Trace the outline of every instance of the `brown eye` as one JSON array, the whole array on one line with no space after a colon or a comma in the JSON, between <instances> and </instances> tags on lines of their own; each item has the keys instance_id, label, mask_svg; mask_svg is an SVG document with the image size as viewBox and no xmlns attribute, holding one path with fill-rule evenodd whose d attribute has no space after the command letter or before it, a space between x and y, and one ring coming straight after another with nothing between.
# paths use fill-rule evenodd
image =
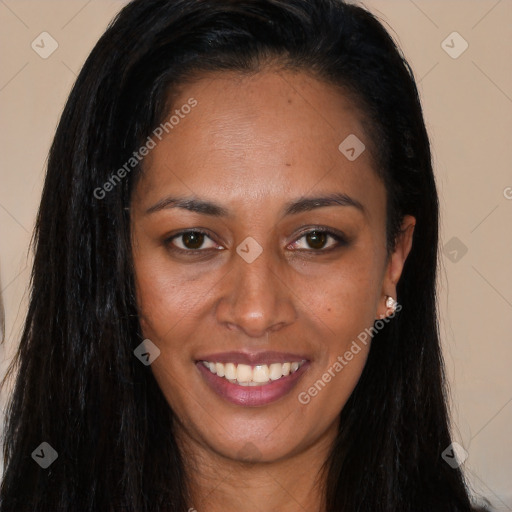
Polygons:
<instances>
[{"instance_id":1,"label":"brown eye","mask_svg":"<svg viewBox=\"0 0 512 512\"><path fill-rule=\"evenodd\" d=\"M348 244L346 238L340 234L335 233L329 230L323 229L315 229L305 233L292 244L294 249L304 250L315 253L322 253L339 248ZM329 239L333 239L334 243L332 243L326 248ZM306 244L301 247L299 242L304 239Z\"/></svg>"},{"instance_id":2,"label":"brown eye","mask_svg":"<svg viewBox=\"0 0 512 512\"><path fill-rule=\"evenodd\" d=\"M189 232L182 235L183 244L186 248L191 249L199 249L204 241L204 234L199 232Z\"/></svg>"},{"instance_id":3,"label":"brown eye","mask_svg":"<svg viewBox=\"0 0 512 512\"><path fill-rule=\"evenodd\" d=\"M201 251L207 249L218 248L211 238L207 234L201 231L196 231L193 230L179 233L170 238L165 243L171 248L169 249L185 252ZM211 245L206 247L203 246L207 240L211 240Z\"/></svg>"},{"instance_id":4,"label":"brown eye","mask_svg":"<svg viewBox=\"0 0 512 512\"><path fill-rule=\"evenodd\" d=\"M326 242L329 237L325 232L316 231L312 231L305 235L306 239L309 246L315 249L322 249Z\"/></svg>"}]
</instances>

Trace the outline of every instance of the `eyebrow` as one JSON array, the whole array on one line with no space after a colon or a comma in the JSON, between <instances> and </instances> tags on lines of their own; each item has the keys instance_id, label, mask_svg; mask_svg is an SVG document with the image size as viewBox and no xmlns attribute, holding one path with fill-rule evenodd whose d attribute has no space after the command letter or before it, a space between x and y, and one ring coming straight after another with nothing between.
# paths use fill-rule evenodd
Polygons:
<instances>
[{"instance_id":1,"label":"eyebrow","mask_svg":"<svg viewBox=\"0 0 512 512\"><path fill-rule=\"evenodd\" d=\"M293 215L322 207L338 206L353 207L366 215L366 210L362 203L344 193L334 193L315 197L309 197L301 198L285 204L283 211L283 216ZM231 212L227 209L220 205L210 201L200 199L183 197L168 196L146 210L146 214L151 214L165 209L178 208L205 215L217 217L232 217Z\"/></svg>"}]
</instances>

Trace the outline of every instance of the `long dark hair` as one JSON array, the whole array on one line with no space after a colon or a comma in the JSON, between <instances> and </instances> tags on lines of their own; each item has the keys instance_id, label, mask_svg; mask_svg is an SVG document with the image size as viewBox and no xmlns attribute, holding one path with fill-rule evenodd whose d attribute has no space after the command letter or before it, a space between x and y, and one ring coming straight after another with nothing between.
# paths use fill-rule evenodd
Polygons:
<instances>
[{"instance_id":1,"label":"long dark hair","mask_svg":"<svg viewBox=\"0 0 512 512\"><path fill-rule=\"evenodd\" d=\"M350 512L469 511L470 502L461 471L448 466L441 454L451 444L442 360L440 351L435 288L438 248L438 201L427 133L412 71L390 36L373 15L359 7L336 0L135 0L122 9L90 54L67 101L52 145L33 242L35 254L28 312L19 348L4 380L16 372L15 388L7 410L4 447L5 471L1 488L0 511L187 511L187 489L183 461L172 433L173 414L150 370L132 354L142 340L135 299L130 237L130 195L140 170L137 166L102 199L95 194L130 157L169 113L169 95L196 72L230 70L253 74L272 62L284 69L303 71L349 92L361 107L370 128L378 159L375 171L385 182L388 200L387 223L388 250L392 249L403 215L412 214L417 221L411 250L398 285L397 300L403 307L397 316L375 335L361 379L341 413L339 433L327 463L326 510ZM44 441L58 452L58 460L43 470L31 456Z\"/></svg>"}]
</instances>

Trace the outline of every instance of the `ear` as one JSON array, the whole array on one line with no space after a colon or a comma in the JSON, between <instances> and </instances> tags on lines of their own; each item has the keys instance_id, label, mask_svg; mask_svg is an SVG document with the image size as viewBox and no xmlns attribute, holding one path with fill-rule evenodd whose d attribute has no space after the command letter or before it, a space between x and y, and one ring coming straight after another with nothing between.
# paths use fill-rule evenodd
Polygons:
<instances>
[{"instance_id":1,"label":"ear","mask_svg":"<svg viewBox=\"0 0 512 512\"><path fill-rule=\"evenodd\" d=\"M404 215L400 231L395 240L395 247L388 259L377 309L377 320L389 315L392 311L385 304L387 296L391 296L396 302L397 298L396 286L400 278L407 257L411 249L412 245L414 228L416 223L416 218L410 215Z\"/></svg>"}]
</instances>

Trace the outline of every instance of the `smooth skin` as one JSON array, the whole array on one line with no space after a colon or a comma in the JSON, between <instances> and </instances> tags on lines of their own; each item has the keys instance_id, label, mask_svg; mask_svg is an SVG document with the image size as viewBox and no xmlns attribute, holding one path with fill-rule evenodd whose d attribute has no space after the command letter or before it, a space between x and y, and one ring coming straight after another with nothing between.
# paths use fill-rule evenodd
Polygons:
<instances>
[{"instance_id":1,"label":"smooth skin","mask_svg":"<svg viewBox=\"0 0 512 512\"><path fill-rule=\"evenodd\" d=\"M385 305L386 296L396 297L396 285L411 247L415 218L404 216L401 235L389 260L386 254L386 189L374 171L373 147L363 128L363 115L345 93L308 75L269 68L249 77L229 72L205 75L185 86L172 106L178 108L193 97L199 103L164 137L144 160L144 174L134 189L131 206L132 235L137 297L143 334L162 350L151 369L177 419L174 433L185 456L191 491L191 508L211 512L238 510L293 512L300 510L321 512L322 495L316 478L336 436L339 414L358 381L366 361L370 342L307 404L299 403L298 394L309 389L347 350L360 333L391 311ZM256 407L235 406L212 391L194 363L200 355L231 351L261 351L265 349L306 355L311 364L292 391L274 403ZM286 204L307 197L317 197L335 193L343 193L363 205L364 211L352 206L331 205L283 216ZM171 195L212 202L227 210L228 215L220 217L171 206L148 213L149 209ZM365 143L366 149L355 161L349 161L337 148L350 133ZM235 249L250 236L262 247L262 253L250 264ZM347 243L340 243L330 235L309 234L316 227L344 234ZM203 236L175 236L183 230L208 232Z\"/></svg>"}]
</instances>

